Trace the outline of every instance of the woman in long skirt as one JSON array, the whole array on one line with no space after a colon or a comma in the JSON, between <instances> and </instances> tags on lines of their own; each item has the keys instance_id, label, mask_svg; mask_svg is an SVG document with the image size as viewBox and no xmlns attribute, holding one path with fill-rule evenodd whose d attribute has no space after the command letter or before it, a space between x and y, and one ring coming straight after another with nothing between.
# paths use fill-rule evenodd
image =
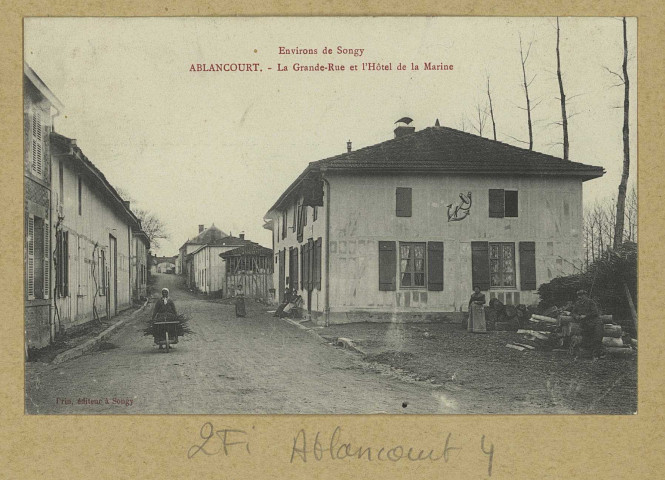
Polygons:
<instances>
[{"instance_id":1,"label":"woman in long skirt","mask_svg":"<svg viewBox=\"0 0 665 480\"><path fill-rule=\"evenodd\" d=\"M486 302L485 294L481 293L480 287L476 285L474 288L474 292L471 296L469 303L469 316L467 328L468 332L481 333L487 332L484 309L484 305Z\"/></svg>"}]
</instances>

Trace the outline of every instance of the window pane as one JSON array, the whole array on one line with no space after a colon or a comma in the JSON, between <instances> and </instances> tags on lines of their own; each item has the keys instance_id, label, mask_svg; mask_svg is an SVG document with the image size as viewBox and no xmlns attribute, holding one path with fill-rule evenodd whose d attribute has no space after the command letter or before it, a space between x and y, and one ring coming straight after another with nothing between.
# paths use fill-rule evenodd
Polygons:
<instances>
[{"instance_id":1,"label":"window pane","mask_svg":"<svg viewBox=\"0 0 665 480\"><path fill-rule=\"evenodd\" d=\"M421 273L424 272L424 259L416 259L415 262L414 267L415 265L415 272Z\"/></svg>"},{"instance_id":2,"label":"window pane","mask_svg":"<svg viewBox=\"0 0 665 480\"><path fill-rule=\"evenodd\" d=\"M424 273L416 273L414 277L414 285L417 286L424 286L425 284L425 277Z\"/></svg>"},{"instance_id":3,"label":"window pane","mask_svg":"<svg viewBox=\"0 0 665 480\"><path fill-rule=\"evenodd\" d=\"M411 281L411 274L409 273L403 273L401 279L401 285L404 286L412 286Z\"/></svg>"}]
</instances>

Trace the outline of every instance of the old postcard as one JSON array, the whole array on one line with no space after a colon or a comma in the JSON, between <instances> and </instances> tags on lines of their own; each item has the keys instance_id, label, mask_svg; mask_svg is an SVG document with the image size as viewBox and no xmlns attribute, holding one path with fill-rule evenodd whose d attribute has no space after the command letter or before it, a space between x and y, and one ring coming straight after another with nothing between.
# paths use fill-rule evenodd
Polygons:
<instances>
[{"instance_id":1,"label":"old postcard","mask_svg":"<svg viewBox=\"0 0 665 480\"><path fill-rule=\"evenodd\" d=\"M635 18L461 18L32 18L24 19L24 214L25 412L31 414L631 414L637 412L637 43Z\"/></svg>"}]
</instances>

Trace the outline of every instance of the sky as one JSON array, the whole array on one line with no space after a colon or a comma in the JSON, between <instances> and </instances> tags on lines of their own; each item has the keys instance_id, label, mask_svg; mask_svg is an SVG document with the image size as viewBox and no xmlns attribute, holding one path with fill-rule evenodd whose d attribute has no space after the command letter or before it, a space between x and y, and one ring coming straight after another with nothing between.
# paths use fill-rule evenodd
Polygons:
<instances>
[{"instance_id":1,"label":"sky","mask_svg":"<svg viewBox=\"0 0 665 480\"><path fill-rule=\"evenodd\" d=\"M532 45L526 66L534 120L534 150L562 157L559 92L556 74L556 22L554 18L457 17L349 18L78 18L25 18L25 59L66 108L55 120L55 131L75 140L84 153L136 207L152 212L164 222L169 236L154 253L171 256L204 223L271 247L270 232L262 228L265 213L308 163L345 152L348 139L355 150L393 138L394 122L404 116L412 117L417 130L439 124L476 133L477 106L487 110L487 79L489 75L498 140L524 148L528 138L519 44ZM563 81L568 102L570 160L605 167L605 177L584 183L585 206L616 195L622 170L623 89L612 71L620 74L623 55L622 23L619 18L560 18ZM629 76L631 83L631 184L636 184L637 94L636 20L628 18ZM235 64L259 64L256 72L189 71L198 64ZM334 63L345 71L295 71L293 64L310 65ZM391 64L390 71L362 71L362 63ZM454 66L450 71L424 71L424 62ZM280 54L280 49L316 49L316 54ZM489 118L482 136L492 136ZM399 62L408 68L397 71ZM326 46L334 53L322 53Z\"/></svg>"}]
</instances>

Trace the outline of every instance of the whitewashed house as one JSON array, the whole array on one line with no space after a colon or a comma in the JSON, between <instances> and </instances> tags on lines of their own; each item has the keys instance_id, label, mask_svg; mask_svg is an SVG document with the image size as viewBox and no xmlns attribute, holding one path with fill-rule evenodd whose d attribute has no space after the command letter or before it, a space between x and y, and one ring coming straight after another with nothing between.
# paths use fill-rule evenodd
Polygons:
<instances>
[{"instance_id":1,"label":"whitewashed house","mask_svg":"<svg viewBox=\"0 0 665 480\"><path fill-rule=\"evenodd\" d=\"M267 212L267 225L273 229L274 261L274 283L281 295L285 287L297 289L313 319L321 323L399 320L434 320L458 316L466 310L473 285L508 304L537 302L537 287L556 276L570 274L582 259L582 182L603 176L603 168L574 162L439 126L417 131L412 127L400 126L395 129L395 138L369 147L310 163Z\"/></svg>"},{"instance_id":2,"label":"whitewashed house","mask_svg":"<svg viewBox=\"0 0 665 480\"><path fill-rule=\"evenodd\" d=\"M51 137L52 176L54 217L55 255L53 279L55 283L54 320L57 330L61 332L79 326L97 318L112 317L132 305L132 290L134 286L136 296L145 295L145 273L149 244L141 229L140 222L102 173L83 153L74 140L52 132Z\"/></svg>"}]
</instances>

